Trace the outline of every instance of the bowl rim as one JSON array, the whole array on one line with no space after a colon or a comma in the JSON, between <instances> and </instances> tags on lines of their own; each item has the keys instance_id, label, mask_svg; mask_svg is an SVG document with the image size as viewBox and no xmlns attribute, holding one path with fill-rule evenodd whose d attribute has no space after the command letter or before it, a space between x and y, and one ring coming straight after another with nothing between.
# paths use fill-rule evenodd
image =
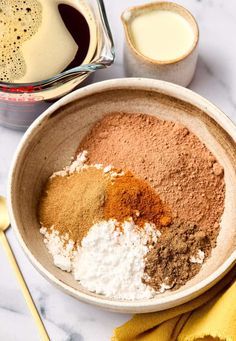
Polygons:
<instances>
[{"instance_id":1,"label":"bowl rim","mask_svg":"<svg viewBox=\"0 0 236 341\"><path fill-rule=\"evenodd\" d=\"M61 107L69 103L84 97L90 96L96 93L112 90L124 89L135 90L154 91L165 94L192 104L200 109L205 111L211 117L236 141L236 127L229 117L208 100L194 92L181 86L167 82L158 80L143 78L121 78L117 79L108 80L92 84L77 90L65 96L52 105L35 120L27 130L23 136L17 148L12 161L8 178L7 195L8 207L11 223L15 233L21 246L31 262L34 266L41 274L55 285L67 293L84 302L99 306L108 310L119 311L124 313L147 312L158 311L174 307L186 302L198 296L203 293L221 279L232 267L236 260L236 250L209 276L198 283L180 292L172 293L172 295L158 298L158 294L155 298L149 300L119 301L112 300L103 296L99 297L92 296L88 293L84 293L66 284L53 275L39 262L31 252L23 239L16 223L12 200L14 194L12 190L14 175L16 170L16 166L23 149L32 133L36 131L43 121L54 112Z\"/></svg>"}]
</instances>

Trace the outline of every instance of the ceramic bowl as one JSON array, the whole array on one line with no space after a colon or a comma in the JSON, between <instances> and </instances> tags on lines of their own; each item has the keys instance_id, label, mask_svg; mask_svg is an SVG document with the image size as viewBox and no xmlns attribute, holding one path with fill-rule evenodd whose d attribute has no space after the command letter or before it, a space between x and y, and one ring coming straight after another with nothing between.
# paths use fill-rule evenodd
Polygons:
<instances>
[{"instance_id":1,"label":"ceramic bowl","mask_svg":"<svg viewBox=\"0 0 236 341\"><path fill-rule=\"evenodd\" d=\"M113 311L139 313L157 311L176 306L185 302L201 294L222 278L234 264L236 256L236 130L234 125L221 111L208 101L195 93L182 87L166 82L148 79L128 78L105 81L82 88L66 96L53 105L32 124L25 134L18 148L14 158L9 178L8 200L11 222L22 247L33 264L45 277L67 293L81 300ZM200 138L218 159L224 168L225 174L226 189L225 210L223 216L217 245L199 273L184 286L175 291L167 291L153 299L134 301L125 301L110 299L90 292L81 286L79 282L75 281L72 275L61 270L53 265L53 261L44 244L43 239L39 231L39 224L37 218L37 205L42 188L49 176L69 163L77 148L80 141L88 132L94 123L106 114L118 111L133 113L144 113L157 116L163 119L182 123Z\"/></svg>"},{"instance_id":2,"label":"ceramic bowl","mask_svg":"<svg viewBox=\"0 0 236 341\"><path fill-rule=\"evenodd\" d=\"M124 11L121 17L123 24L125 33L124 62L126 75L132 77L134 76L147 77L163 80L185 86L189 85L193 77L196 67L198 53L199 31L197 22L189 11L183 7L175 3L169 2L160 2L149 3L144 5L132 7ZM175 12L185 18L192 28L194 35L194 40L191 48L183 55L176 59L165 61L159 61L147 57L137 50L133 41L132 35L130 27L133 19L143 13L154 10L167 10Z\"/></svg>"}]
</instances>

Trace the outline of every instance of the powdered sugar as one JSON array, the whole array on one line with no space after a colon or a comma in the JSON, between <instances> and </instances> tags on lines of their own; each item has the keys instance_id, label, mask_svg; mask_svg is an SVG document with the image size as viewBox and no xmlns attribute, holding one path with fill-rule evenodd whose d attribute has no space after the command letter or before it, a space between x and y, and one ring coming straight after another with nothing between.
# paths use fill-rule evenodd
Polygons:
<instances>
[{"instance_id":1,"label":"powdered sugar","mask_svg":"<svg viewBox=\"0 0 236 341\"><path fill-rule=\"evenodd\" d=\"M51 226L49 233L47 228L43 227L41 227L40 231L44 236L44 242L47 247L49 252L53 257L54 264L59 268L65 271L70 272L72 269L72 259L74 255L74 250L73 252L74 246L75 244L73 240L69 240L69 239L68 235L60 236L58 231L54 230L53 226L52 228Z\"/></svg>"},{"instance_id":2,"label":"powdered sugar","mask_svg":"<svg viewBox=\"0 0 236 341\"><path fill-rule=\"evenodd\" d=\"M148 252L147 239L143 238L145 234L138 233L133 222L125 222L122 226L122 232L119 228L115 230L117 223L114 219L109 221L96 224L90 229L89 233L82 241L82 246L79 250L74 263L74 275L76 279L80 281L82 285L91 291L118 299L142 299L151 297L156 293L153 289L141 282L145 267L144 256Z\"/></svg>"},{"instance_id":3,"label":"powdered sugar","mask_svg":"<svg viewBox=\"0 0 236 341\"><path fill-rule=\"evenodd\" d=\"M167 290L171 289L173 285L169 285L165 283L162 283L159 290L159 293L163 293Z\"/></svg>"},{"instance_id":4,"label":"powdered sugar","mask_svg":"<svg viewBox=\"0 0 236 341\"><path fill-rule=\"evenodd\" d=\"M123 171L119 172L116 171L112 165L105 166L105 168L102 164L98 164L90 165L86 164L88 153L85 149L84 151L83 151L77 155L76 159L71 162L70 165L65 166L62 171L57 171L52 174L50 178L54 178L56 176L67 176L76 172L79 172L84 169L92 167L99 169L103 169L103 170L105 174L109 173L110 176L113 177L125 175Z\"/></svg>"},{"instance_id":5,"label":"powdered sugar","mask_svg":"<svg viewBox=\"0 0 236 341\"><path fill-rule=\"evenodd\" d=\"M196 256L191 256L190 258L190 262L200 264L202 264L204 260L205 256L204 252L203 251L199 249Z\"/></svg>"},{"instance_id":6,"label":"powdered sugar","mask_svg":"<svg viewBox=\"0 0 236 341\"><path fill-rule=\"evenodd\" d=\"M64 168L63 170L55 172L51 175L51 179L52 178L56 176L66 176L75 172L77 172L81 170L84 166L87 159L87 156L88 152L86 151L82 151L82 152L78 154L75 160L69 165L65 167Z\"/></svg>"},{"instance_id":7,"label":"powdered sugar","mask_svg":"<svg viewBox=\"0 0 236 341\"><path fill-rule=\"evenodd\" d=\"M48 228L43 227L39 230L44 236L44 242L50 254L53 256L54 264L58 267L65 271L70 272L72 269L72 260L74 256L74 245L75 245L74 241L70 240L69 239L68 235L60 236L58 231L53 229L53 227L50 228L50 232L48 232Z\"/></svg>"},{"instance_id":8,"label":"powdered sugar","mask_svg":"<svg viewBox=\"0 0 236 341\"><path fill-rule=\"evenodd\" d=\"M64 270L73 272L75 279L80 281L84 287L93 292L118 299L130 299L128 300L151 298L156 294L155 290L142 282L145 264L144 257L149 249L149 243L157 240L160 234L153 224L146 223L143 229L138 229L133 221L126 221L120 226L116 220L112 220L106 221L102 221L92 226L87 235L82 241L81 246L73 250L74 246L73 242L68 240L67 236L59 236L57 231L52 228L49 234L45 228L41 228L40 231L44 236L45 243L49 251L53 255L54 264ZM163 290L168 289L163 286Z\"/></svg>"}]
</instances>

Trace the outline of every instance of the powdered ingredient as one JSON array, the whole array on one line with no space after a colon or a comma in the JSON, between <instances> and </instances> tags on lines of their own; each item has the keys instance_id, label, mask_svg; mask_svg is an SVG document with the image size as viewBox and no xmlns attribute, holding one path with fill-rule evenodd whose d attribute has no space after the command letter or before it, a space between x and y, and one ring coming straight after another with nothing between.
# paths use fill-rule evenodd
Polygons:
<instances>
[{"instance_id":1,"label":"powdered ingredient","mask_svg":"<svg viewBox=\"0 0 236 341\"><path fill-rule=\"evenodd\" d=\"M88 150L88 161L92 165L97 163L110 166L98 169L102 174L111 172L112 166L133 172L137 176L148 181L156 191L157 198L148 195L144 201L143 188L134 187L144 181L136 178L128 172L121 177L113 180L113 185L108 181L98 194L99 200L92 198L92 203L99 202L99 207L91 208L91 215L99 216L98 221L105 215L108 220L112 215L121 221L131 216L135 222L142 226L151 218L158 226L170 224L170 216L165 204L171 206L173 223L165 228L153 244L148 244L146 235L141 244L146 247L141 264L139 259L141 249L137 250L122 249L122 240L124 239L126 249L130 242L134 248L138 241L132 234L131 225L135 226L132 220L122 225L131 224L120 237L117 222L109 234L108 221L99 222L93 226L103 226L104 231L99 228L91 231L88 226L85 232L78 237L69 230L68 235L64 234L68 229L63 227L60 233L61 240L58 244L58 235L54 228L44 230L47 246L54 250L54 262L66 270L75 264L74 275L89 290L115 298L134 299L150 297L150 287L159 292L172 287L176 289L185 283L198 272L204 259L208 257L215 244L219 229L219 223L224 207L225 184L223 168L200 140L185 127L179 124L160 120L154 117L143 115L117 113L106 117L95 126L79 147L79 151ZM68 241L71 236L80 240L83 245L76 251L72 251L72 243ZM69 168L61 173L66 179L71 177ZM79 163L78 167L79 173L87 171L94 166L83 169ZM78 222L78 216L74 213L73 227ZM50 241L52 237L56 239L56 243ZM106 200L109 192L111 201ZM77 171L77 161L75 161L75 171ZM160 191L161 200L157 195ZM90 175L90 181L95 178ZM81 230L78 224L76 230ZM67 260L73 259L72 264ZM68 222L68 215L64 222ZM61 252L61 247L66 249ZM117 282L111 279L117 278ZM145 291L140 292L139 288Z\"/></svg>"},{"instance_id":2,"label":"powdered ingredient","mask_svg":"<svg viewBox=\"0 0 236 341\"><path fill-rule=\"evenodd\" d=\"M170 212L163 205L157 193L144 181L136 178L129 172L125 174L108 166L104 168L100 165L89 166L85 164L87 152L83 151L70 166L65 167L64 170L54 173L49 179L43 192L39 207L39 218L42 226L46 227L50 230L52 226L62 235L68 233L69 238L79 244L90 228L93 224L101 220L107 220L114 218L121 222L131 218L135 223L141 227L145 222L154 223L157 227L166 226L171 222Z\"/></svg>"},{"instance_id":3,"label":"powdered ingredient","mask_svg":"<svg viewBox=\"0 0 236 341\"><path fill-rule=\"evenodd\" d=\"M131 221L120 224L114 220L100 222L92 226L87 235L82 241L81 245L76 250L72 251L72 242L64 235L59 235L57 231L52 228L49 234L47 228L41 228L40 231L44 236L44 240L47 247L54 260L55 265L68 272L73 271L74 278L79 280L84 287L91 291L110 297L118 299L143 299L153 297L156 293L151 287L142 282L142 278L144 273L144 257L148 250L152 240L157 241L160 236L160 232L151 224L146 224L141 230ZM160 291L163 292L169 287L163 282L160 287Z\"/></svg>"},{"instance_id":4,"label":"powdered ingredient","mask_svg":"<svg viewBox=\"0 0 236 341\"><path fill-rule=\"evenodd\" d=\"M109 181L109 177L104 175L103 169L102 170L91 167L69 175L61 176L55 176L48 181L39 206L39 219L42 225L42 226L50 228L52 226L63 235L68 232L69 238L78 243L80 243L82 239L87 233L90 227L96 222L103 219L103 212L102 207L105 200L105 189Z\"/></svg>"},{"instance_id":5,"label":"powdered ingredient","mask_svg":"<svg viewBox=\"0 0 236 341\"><path fill-rule=\"evenodd\" d=\"M132 300L149 298L153 297L156 293L153 289L142 282L142 278L145 266L144 261L144 257L148 250L147 241L147 237L152 238L156 236L156 229L149 225L145 233L138 232L137 228L133 222L123 222L120 231L116 221L111 220L98 223L91 228L87 236L83 239L74 263L74 273L75 279L79 280L84 287L93 292L117 299L128 299Z\"/></svg>"},{"instance_id":6,"label":"powdered ingredient","mask_svg":"<svg viewBox=\"0 0 236 341\"><path fill-rule=\"evenodd\" d=\"M143 226L147 222L155 224L157 228L169 225L171 222L170 210L165 207L157 194L148 183L133 176L132 172L126 172L123 176L115 178L108 185L106 191L106 199L104 205L104 217L107 221L111 218L115 218L116 220L121 222L128 218L132 218L135 224L139 226Z\"/></svg>"},{"instance_id":7,"label":"powdered ingredient","mask_svg":"<svg viewBox=\"0 0 236 341\"><path fill-rule=\"evenodd\" d=\"M128 169L137 176L148 181L158 193L162 201L171 207L173 219L178 218L182 224L197 224L201 230L206 232L210 239L211 248L215 246L218 233L220 219L224 209L225 186L223 174L223 169L214 156L199 139L185 127L180 124L169 121L164 121L152 116L140 114L114 113L105 117L94 125L90 133L86 136L79 146L78 151L88 150L88 162L92 164L96 163L111 164L117 168Z\"/></svg>"},{"instance_id":8,"label":"powdered ingredient","mask_svg":"<svg viewBox=\"0 0 236 341\"><path fill-rule=\"evenodd\" d=\"M210 244L210 240L207 234L199 229L196 225L186 225L174 223L168 227L168 233L162 233L156 245L147 253L146 257L145 270L144 283L152 286L155 290L159 290L162 282L164 282L172 287L172 288L177 289L199 272L202 262L193 262L193 260L199 260L199 257L208 257L211 249Z\"/></svg>"},{"instance_id":9,"label":"powdered ingredient","mask_svg":"<svg viewBox=\"0 0 236 341\"><path fill-rule=\"evenodd\" d=\"M55 265L61 269L68 272L71 272L72 268L72 260L74 256L74 250L75 242L69 239L69 237L67 233L64 235L59 234L59 231L58 231L53 228L49 229L45 227L41 227L40 232L40 233L44 235L44 242L46 246L53 258L54 262Z\"/></svg>"}]
</instances>

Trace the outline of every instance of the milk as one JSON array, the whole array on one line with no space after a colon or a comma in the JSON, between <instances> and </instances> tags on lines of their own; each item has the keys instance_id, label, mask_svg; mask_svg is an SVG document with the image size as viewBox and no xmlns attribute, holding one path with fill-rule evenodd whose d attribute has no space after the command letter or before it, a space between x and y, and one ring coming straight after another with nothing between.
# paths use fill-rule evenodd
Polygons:
<instances>
[{"instance_id":1,"label":"milk","mask_svg":"<svg viewBox=\"0 0 236 341\"><path fill-rule=\"evenodd\" d=\"M167 62L181 57L192 49L194 42L194 33L192 27L186 19L175 11L154 9L148 11L144 11L133 19L130 27L132 40L134 45L139 52L145 56L157 61Z\"/></svg>"}]
</instances>

